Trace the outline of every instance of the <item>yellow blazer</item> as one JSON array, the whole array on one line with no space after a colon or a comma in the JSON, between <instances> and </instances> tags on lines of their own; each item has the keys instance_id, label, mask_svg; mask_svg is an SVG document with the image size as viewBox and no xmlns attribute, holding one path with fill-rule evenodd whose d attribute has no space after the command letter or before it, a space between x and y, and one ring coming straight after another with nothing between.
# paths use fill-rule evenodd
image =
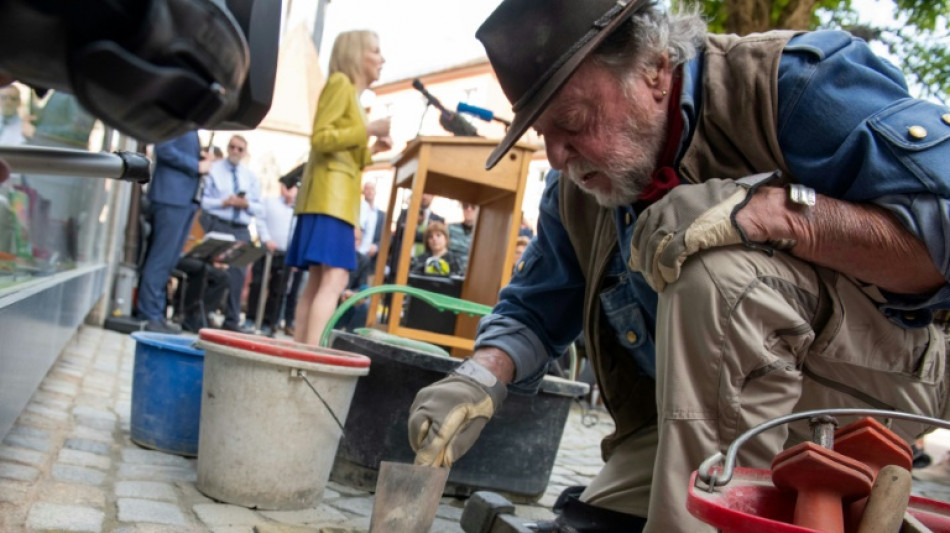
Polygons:
<instances>
[{"instance_id":1,"label":"yellow blazer","mask_svg":"<svg viewBox=\"0 0 950 533\"><path fill-rule=\"evenodd\" d=\"M354 85L343 73L338 72L331 75L321 93L315 115L311 139L311 150L296 204L295 213L322 214L332 216L355 226L359 219L362 168L371 162L371 154L368 147L365 115L359 103Z\"/></svg>"}]
</instances>

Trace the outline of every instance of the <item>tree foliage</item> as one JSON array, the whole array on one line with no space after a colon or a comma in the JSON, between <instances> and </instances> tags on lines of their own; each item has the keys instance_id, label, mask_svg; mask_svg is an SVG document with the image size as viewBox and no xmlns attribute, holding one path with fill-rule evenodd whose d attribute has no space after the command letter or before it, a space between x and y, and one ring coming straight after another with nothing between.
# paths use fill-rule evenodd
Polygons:
<instances>
[{"instance_id":1,"label":"tree foliage","mask_svg":"<svg viewBox=\"0 0 950 533\"><path fill-rule=\"evenodd\" d=\"M950 31L947 26L950 19L950 0L893 0L881 2L882 7L889 5L893 10L886 24L876 24L856 9L851 0L670 0L674 8L681 8L700 4L711 31L718 33L736 33L741 35L773 29L796 29L807 30L825 28L845 29L866 40L880 42L904 71L913 94L945 102L950 100L950 57Z\"/></svg>"}]
</instances>

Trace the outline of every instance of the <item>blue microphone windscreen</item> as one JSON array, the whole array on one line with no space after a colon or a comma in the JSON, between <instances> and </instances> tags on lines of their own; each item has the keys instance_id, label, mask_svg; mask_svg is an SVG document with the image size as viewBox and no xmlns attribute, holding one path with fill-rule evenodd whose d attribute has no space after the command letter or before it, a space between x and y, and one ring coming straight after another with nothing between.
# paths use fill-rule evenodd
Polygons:
<instances>
[{"instance_id":1,"label":"blue microphone windscreen","mask_svg":"<svg viewBox=\"0 0 950 533\"><path fill-rule=\"evenodd\" d=\"M457 112L470 114L485 121L491 121L493 118L493 112L489 110L467 104L463 102L459 102L457 106Z\"/></svg>"}]
</instances>

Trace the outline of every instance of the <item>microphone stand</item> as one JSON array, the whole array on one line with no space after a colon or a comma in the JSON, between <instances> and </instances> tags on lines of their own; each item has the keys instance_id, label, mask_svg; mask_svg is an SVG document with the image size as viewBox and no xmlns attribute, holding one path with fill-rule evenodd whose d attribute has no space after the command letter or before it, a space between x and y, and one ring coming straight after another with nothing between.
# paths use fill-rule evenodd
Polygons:
<instances>
[{"instance_id":1,"label":"microphone stand","mask_svg":"<svg viewBox=\"0 0 950 533\"><path fill-rule=\"evenodd\" d=\"M420 80L417 78L412 81L412 87L421 92L426 99L427 103L426 112L430 105L435 107L441 112L439 123L443 128L457 136L478 136L476 129L457 113L451 111L445 108L440 101L427 91ZM423 121L425 116L425 111L423 114ZM422 125L420 122L420 130Z\"/></svg>"},{"instance_id":2,"label":"microphone stand","mask_svg":"<svg viewBox=\"0 0 950 533\"><path fill-rule=\"evenodd\" d=\"M431 104L427 101L423 112L421 116L419 125L417 130L417 134L416 137L419 137L427 113L431 106Z\"/></svg>"}]
</instances>

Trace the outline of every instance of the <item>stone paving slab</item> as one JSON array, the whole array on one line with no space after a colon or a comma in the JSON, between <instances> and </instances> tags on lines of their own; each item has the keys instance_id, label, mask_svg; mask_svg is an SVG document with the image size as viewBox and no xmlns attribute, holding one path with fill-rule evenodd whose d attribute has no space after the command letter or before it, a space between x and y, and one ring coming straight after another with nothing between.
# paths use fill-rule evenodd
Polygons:
<instances>
[{"instance_id":1,"label":"stone paving slab","mask_svg":"<svg viewBox=\"0 0 950 533\"><path fill-rule=\"evenodd\" d=\"M59 531L144 533L354 533L368 531L373 494L329 481L322 502L313 508L293 511L259 511L215 501L202 494L196 487L196 460L141 448L129 440L129 425L135 342L128 336L92 327L83 327L63 353L0 446L0 532L48 532ZM609 417L602 411L586 411L574 405L570 413L547 490L536 503L516 505L516 515L526 521L553 519L550 506L566 486L588 483L601 467L599 440L613 430ZM431 533L460 533L459 520L465 500L445 497L441 500ZM950 478L947 483L915 482L915 494L950 502Z\"/></svg>"}]
</instances>

